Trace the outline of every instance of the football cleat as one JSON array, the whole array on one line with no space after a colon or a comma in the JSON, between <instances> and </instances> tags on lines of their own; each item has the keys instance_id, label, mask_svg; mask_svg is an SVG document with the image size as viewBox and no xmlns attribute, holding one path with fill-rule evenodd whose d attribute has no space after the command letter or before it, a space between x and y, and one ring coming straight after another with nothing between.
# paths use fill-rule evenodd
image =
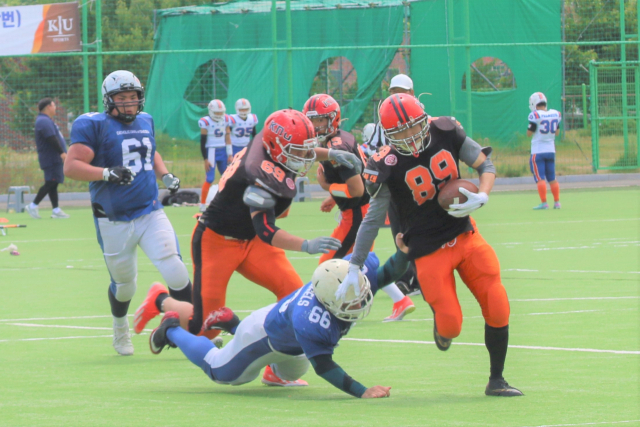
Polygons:
<instances>
[{"instance_id":1,"label":"football cleat","mask_svg":"<svg viewBox=\"0 0 640 427\"><path fill-rule=\"evenodd\" d=\"M411 299L407 295L403 299L395 303L394 302L392 314L384 319L383 322L399 321L403 319L404 316L413 312L416 308Z\"/></svg>"},{"instance_id":2,"label":"football cleat","mask_svg":"<svg viewBox=\"0 0 640 427\"><path fill-rule=\"evenodd\" d=\"M555 202L554 205L554 209L561 209L561 205L559 201L557 202Z\"/></svg>"},{"instance_id":3,"label":"football cleat","mask_svg":"<svg viewBox=\"0 0 640 427\"><path fill-rule=\"evenodd\" d=\"M524 394L519 390L511 386L502 378L499 379L490 379L486 387L485 391L485 395L490 396L497 396L508 397L523 396Z\"/></svg>"},{"instance_id":4,"label":"football cleat","mask_svg":"<svg viewBox=\"0 0 640 427\"><path fill-rule=\"evenodd\" d=\"M203 332L214 329L215 330L221 330L230 333L232 333L239 324L240 320L236 314L231 309L226 307L223 307L217 310L212 311L203 323L201 330Z\"/></svg>"},{"instance_id":5,"label":"football cleat","mask_svg":"<svg viewBox=\"0 0 640 427\"><path fill-rule=\"evenodd\" d=\"M32 208L30 204L25 205L25 209L32 218L37 219L41 219L41 217L39 214L39 209L37 206L33 208Z\"/></svg>"},{"instance_id":6,"label":"football cleat","mask_svg":"<svg viewBox=\"0 0 640 427\"><path fill-rule=\"evenodd\" d=\"M534 207L533 210L545 210L549 209L548 203L544 202Z\"/></svg>"},{"instance_id":7,"label":"football cleat","mask_svg":"<svg viewBox=\"0 0 640 427\"><path fill-rule=\"evenodd\" d=\"M131 339L128 322L125 326L117 327L114 321L113 330L113 346L117 353L124 356L129 356L134 354L134 348Z\"/></svg>"},{"instance_id":8,"label":"football cleat","mask_svg":"<svg viewBox=\"0 0 640 427\"><path fill-rule=\"evenodd\" d=\"M178 347L170 341L167 336L166 333L169 328L180 327L179 313L170 311L165 314L160 324L151 334L149 339L150 349L153 354L158 354L167 346L173 348Z\"/></svg>"},{"instance_id":9,"label":"football cleat","mask_svg":"<svg viewBox=\"0 0 640 427\"><path fill-rule=\"evenodd\" d=\"M269 386L294 387L308 386L308 383L306 381L299 379L294 381L290 381L284 380L278 377L273 371L269 365L267 365L264 372L261 382Z\"/></svg>"},{"instance_id":10,"label":"football cleat","mask_svg":"<svg viewBox=\"0 0 640 427\"><path fill-rule=\"evenodd\" d=\"M58 219L65 219L71 217L63 211L61 210L57 211L59 212L52 212L51 218Z\"/></svg>"},{"instance_id":11,"label":"football cleat","mask_svg":"<svg viewBox=\"0 0 640 427\"><path fill-rule=\"evenodd\" d=\"M430 306L431 309L434 315L434 327L433 329L434 341L438 349L442 351L446 351L450 348L452 341L453 340L442 337L438 332L435 318L435 310Z\"/></svg>"},{"instance_id":12,"label":"football cleat","mask_svg":"<svg viewBox=\"0 0 640 427\"><path fill-rule=\"evenodd\" d=\"M158 282L152 284L143 303L139 306L134 315L134 332L139 335L144 329L147 323L155 317L160 314L155 302L158 296L163 293L168 293L167 287Z\"/></svg>"}]
</instances>

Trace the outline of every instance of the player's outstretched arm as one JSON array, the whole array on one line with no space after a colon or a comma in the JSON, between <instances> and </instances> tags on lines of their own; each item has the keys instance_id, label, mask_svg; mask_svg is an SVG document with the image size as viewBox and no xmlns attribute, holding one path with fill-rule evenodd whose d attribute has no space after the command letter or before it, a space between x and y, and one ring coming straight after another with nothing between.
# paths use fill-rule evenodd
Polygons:
<instances>
[{"instance_id":1,"label":"player's outstretched arm","mask_svg":"<svg viewBox=\"0 0 640 427\"><path fill-rule=\"evenodd\" d=\"M351 169L355 168L358 175L362 172L361 168L362 168L360 160L355 154L341 150L321 148L322 147L316 147L314 150L316 154L316 160L321 161L329 160L334 161L340 165Z\"/></svg>"},{"instance_id":2,"label":"player's outstretched arm","mask_svg":"<svg viewBox=\"0 0 640 427\"><path fill-rule=\"evenodd\" d=\"M389 391L391 387L376 386L369 388L366 387L349 376L338 364L333 361L331 354L324 354L315 356L309 359L317 375L318 375L339 389L358 398L369 398L388 397L390 393Z\"/></svg>"}]
</instances>

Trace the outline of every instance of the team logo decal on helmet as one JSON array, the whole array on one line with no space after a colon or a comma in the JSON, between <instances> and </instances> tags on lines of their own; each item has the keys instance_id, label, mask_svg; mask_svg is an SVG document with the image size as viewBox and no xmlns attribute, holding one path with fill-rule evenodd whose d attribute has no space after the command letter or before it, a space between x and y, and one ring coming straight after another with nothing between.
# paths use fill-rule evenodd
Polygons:
<instances>
[{"instance_id":1,"label":"team logo decal on helmet","mask_svg":"<svg viewBox=\"0 0 640 427\"><path fill-rule=\"evenodd\" d=\"M427 148L430 142L429 128L430 126L427 115L418 99L408 94L392 94L380 104L379 111L380 121L385 134L389 141L397 150L400 155L412 155L416 156ZM408 136L399 138L397 134L418 127L418 132L413 132Z\"/></svg>"},{"instance_id":2,"label":"team logo decal on helmet","mask_svg":"<svg viewBox=\"0 0 640 427\"><path fill-rule=\"evenodd\" d=\"M311 167L316 157L314 149L317 145L317 141L312 123L299 111L288 109L274 112L266 119L263 135L263 145L273 160L281 164L284 168L301 176L305 175Z\"/></svg>"},{"instance_id":3,"label":"team logo decal on helmet","mask_svg":"<svg viewBox=\"0 0 640 427\"><path fill-rule=\"evenodd\" d=\"M117 111L116 119L126 123L130 123L134 121L136 117L143 109L145 101L144 94L144 89L139 80L132 72L124 70L118 70L109 74L104 80L102 86L103 104L106 113L111 114L114 109ZM136 91L139 98L135 101L130 101L115 103L113 98L117 93ZM135 114L127 114L124 109L131 106L137 106Z\"/></svg>"},{"instance_id":4,"label":"team logo decal on helmet","mask_svg":"<svg viewBox=\"0 0 640 427\"><path fill-rule=\"evenodd\" d=\"M332 259L324 262L316 268L312 277L312 286L316 297L325 307L330 312L339 319L348 322L354 322L362 319L367 316L370 310L373 299L370 282L364 273L361 270L358 275L360 291L357 297L354 290L351 286L343 299L336 299L335 294L343 279L348 274L349 262L342 259Z\"/></svg>"},{"instance_id":5,"label":"team logo decal on helmet","mask_svg":"<svg viewBox=\"0 0 640 427\"><path fill-rule=\"evenodd\" d=\"M334 98L326 94L317 94L309 98L304 105L303 112L309 119L316 118L328 118L328 123L326 127L316 127L315 129L319 142L324 144L327 139L337 132L340 124L341 116L340 106Z\"/></svg>"}]
</instances>

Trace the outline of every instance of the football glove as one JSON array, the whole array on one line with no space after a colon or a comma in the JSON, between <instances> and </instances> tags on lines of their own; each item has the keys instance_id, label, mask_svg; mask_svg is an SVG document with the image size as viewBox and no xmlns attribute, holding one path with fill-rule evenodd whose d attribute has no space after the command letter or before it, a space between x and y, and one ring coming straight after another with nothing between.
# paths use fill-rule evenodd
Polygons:
<instances>
[{"instance_id":1,"label":"football glove","mask_svg":"<svg viewBox=\"0 0 640 427\"><path fill-rule=\"evenodd\" d=\"M350 169L355 169L358 175L362 172L361 163L357 156L355 154L343 151L330 148L328 152L328 159L337 162L339 165L344 166Z\"/></svg>"},{"instance_id":2,"label":"football glove","mask_svg":"<svg viewBox=\"0 0 640 427\"><path fill-rule=\"evenodd\" d=\"M338 250L341 246L340 240L330 237L318 237L311 240L305 240L302 245L301 250L310 254L316 254L321 252L326 254L333 250Z\"/></svg>"},{"instance_id":3,"label":"football glove","mask_svg":"<svg viewBox=\"0 0 640 427\"><path fill-rule=\"evenodd\" d=\"M339 286L335 294L337 300L344 300L345 297L349 289L349 287L353 287L356 296L359 296L360 292L359 277L360 266L350 263L348 269L347 275Z\"/></svg>"},{"instance_id":4,"label":"football glove","mask_svg":"<svg viewBox=\"0 0 640 427\"><path fill-rule=\"evenodd\" d=\"M464 188L460 188L459 191L466 196L467 196L468 200L464 203L460 204L453 204L449 206L449 215L460 218L470 215L474 211L481 207L488 202L488 196L485 192L474 193Z\"/></svg>"},{"instance_id":5,"label":"football glove","mask_svg":"<svg viewBox=\"0 0 640 427\"><path fill-rule=\"evenodd\" d=\"M180 179L176 177L172 174L171 173L167 173L162 176L162 182L171 193L175 193L180 187Z\"/></svg>"},{"instance_id":6,"label":"football glove","mask_svg":"<svg viewBox=\"0 0 640 427\"><path fill-rule=\"evenodd\" d=\"M127 167L121 166L115 166L117 167L105 168L103 170L103 180L121 185L130 185L136 175L137 174Z\"/></svg>"}]
</instances>

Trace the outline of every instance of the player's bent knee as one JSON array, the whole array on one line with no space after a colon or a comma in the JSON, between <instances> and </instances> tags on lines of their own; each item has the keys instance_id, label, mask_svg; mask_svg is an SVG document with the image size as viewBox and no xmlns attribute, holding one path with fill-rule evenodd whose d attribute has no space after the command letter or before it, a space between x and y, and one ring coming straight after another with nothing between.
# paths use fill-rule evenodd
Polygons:
<instances>
[{"instance_id":1,"label":"player's bent knee","mask_svg":"<svg viewBox=\"0 0 640 427\"><path fill-rule=\"evenodd\" d=\"M486 310L482 311L486 313L485 317L485 321L489 326L497 328L503 327L509 324L510 308L508 299L505 288L500 283L491 286L487 293Z\"/></svg>"},{"instance_id":2,"label":"player's bent knee","mask_svg":"<svg viewBox=\"0 0 640 427\"><path fill-rule=\"evenodd\" d=\"M189 283L189 277L187 269L184 264L176 254L172 254L172 255L159 261L157 267L166 282L168 287L174 290L181 290Z\"/></svg>"},{"instance_id":3,"label":"player's bent knee","mask_svg":"<svg viewBox=\"0 0 640 427\"><path fill-rule=\"evenodd\" d=\"M462 318L458 316L450 314L442 314L438 313L436 316L437 328L438 334L445 338L450 339L456 338L460 335L462 326Z\"/></svg>"},{"instance_id":4,"label":"player's bent knee","mask_svg":"<svg viewBox=\"0 0 640 427\"><path fill-rule=\"evenodd\" d=\"M116 291L114 296L118 301L123 302L130 301L135 294L137 286L135 282L131 282L127 283L116 283Z\"/></svg>"}]
</instances>

